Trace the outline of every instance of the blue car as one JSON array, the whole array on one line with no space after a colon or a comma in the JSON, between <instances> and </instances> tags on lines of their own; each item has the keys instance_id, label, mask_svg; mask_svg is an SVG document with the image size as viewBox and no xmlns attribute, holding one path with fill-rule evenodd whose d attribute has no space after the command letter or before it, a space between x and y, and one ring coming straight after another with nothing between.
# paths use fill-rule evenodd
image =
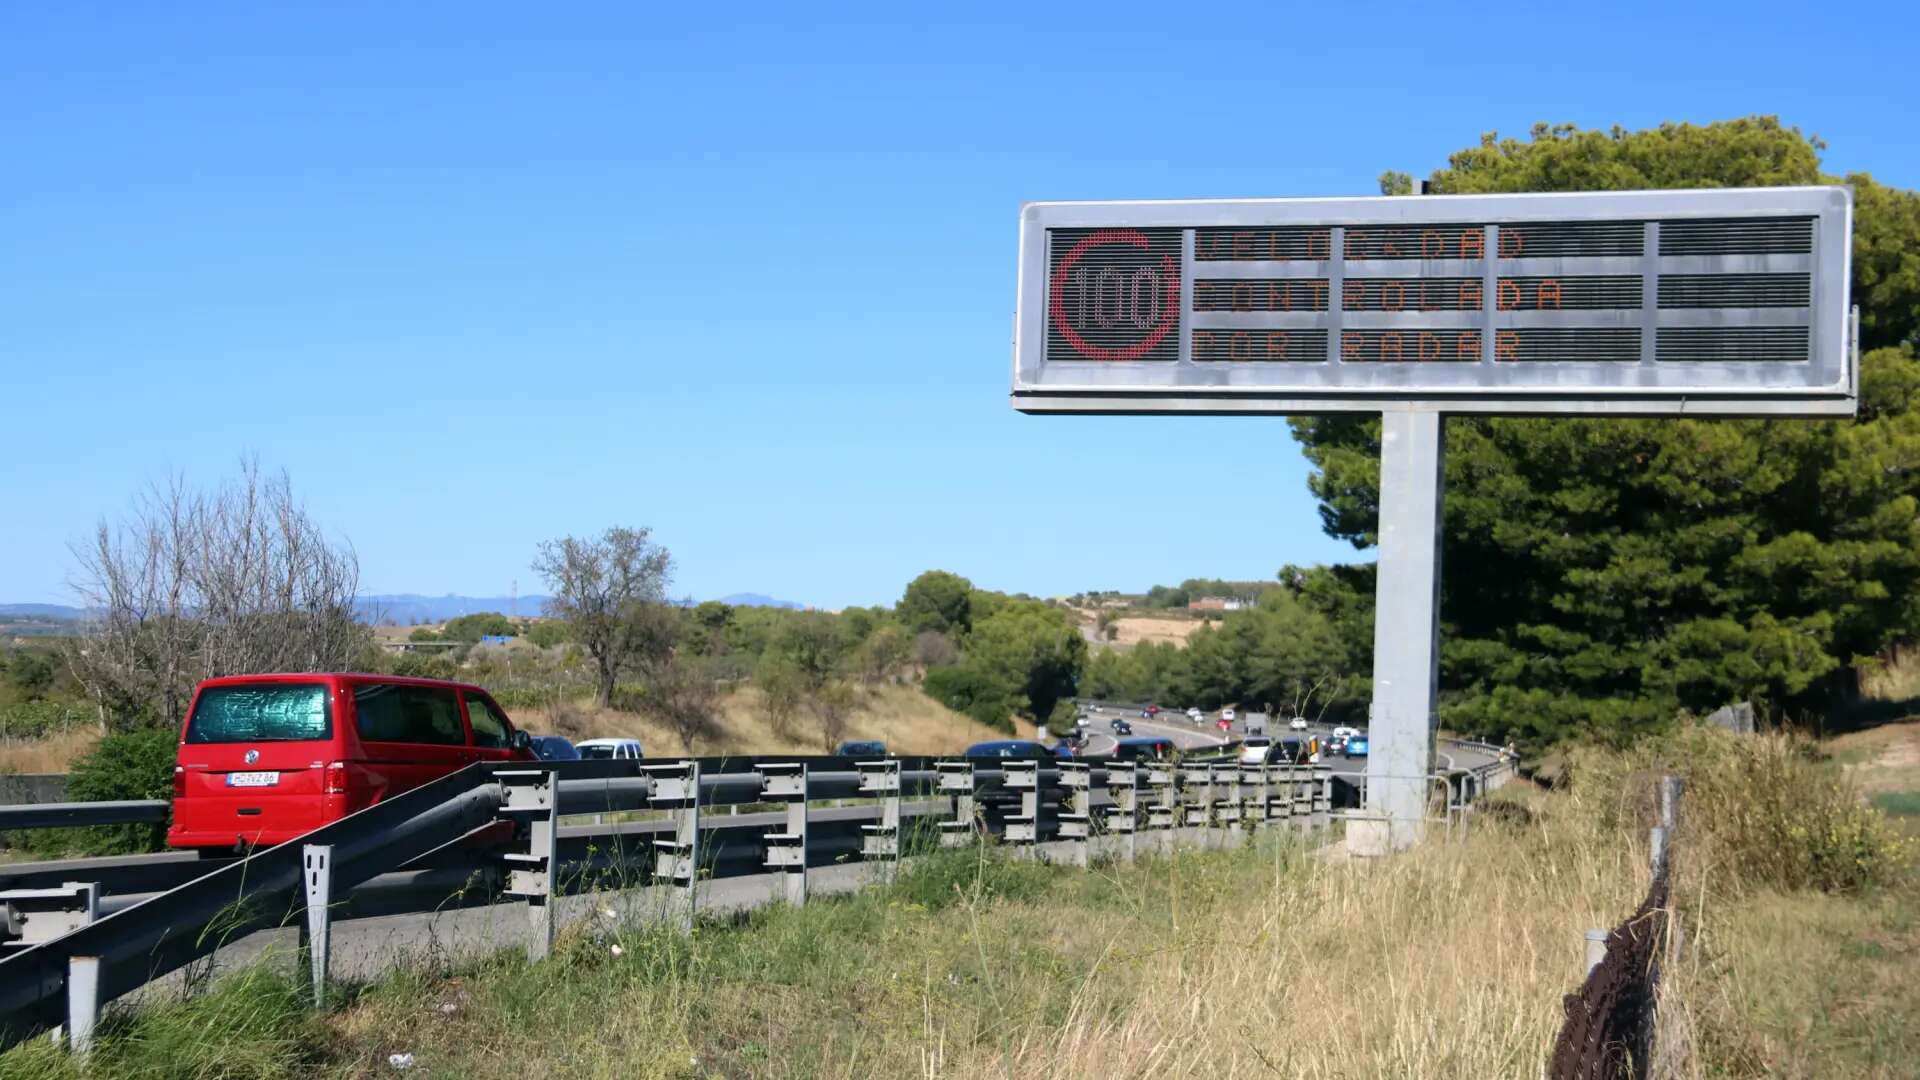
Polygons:
<instances>
[{"instance_id":1,"label":"blue car","mask_svg":"<svg viewBox=\"0 0 1920 1080\"><path fill-rule=\"evenodd\" d=\"M1368 757L1368 738L1363 735L1350 737L1347 741L1344 752L1347 758Z\"/></svg>"}]
</instances>

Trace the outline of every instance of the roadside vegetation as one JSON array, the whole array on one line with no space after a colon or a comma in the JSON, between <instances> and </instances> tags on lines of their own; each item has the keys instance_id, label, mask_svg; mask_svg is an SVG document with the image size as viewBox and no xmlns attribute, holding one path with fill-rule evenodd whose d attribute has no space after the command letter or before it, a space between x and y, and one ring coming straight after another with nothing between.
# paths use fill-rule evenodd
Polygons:
<instances>
[{"instance_id":1,"label":"roadside vegetation","mask_svg":"<svg viewBox=\"0 0 1920 1080\"><path fill-rule=\"evenodd\" d=\"M1861 799L1840 752L1782 735L1751 739L1691 727L1665 749L1580 752L1559 790L1506 789L1454 836L1383 861L1333 859L1277 835L1237 851L1184 851L1081 870L1014 860L993 847L935 854L861 894L700 923L690 937L659 925L594 922L571 929L551 960L530 966L516 949L434 965L423 958L347 991L323 1014L304 1007L295 957L284 956L214 979L188 998L164 997L109 1022L86 1076L387 1076L392 1054L412 1054L418 1076L550 1075L696 1077L1031 1075L1099 1078L1192 1075L1535 1077L1560 1024L1559 998L1581 981L1582 930L1617 923L1643 895L1654 776L1673 768L1689 779L1674 851L1682 945L1663 1000L1663 1043L1678 1076L1870 1076L1899 1074L1920 1052L1920 988L1909 976L1920 951L1920 892L1913 873L1913 841ZM38 1041L0 1057L0 1076L22 1080L83 1075L75 1062Z\"/></svg>"}]
</instances>

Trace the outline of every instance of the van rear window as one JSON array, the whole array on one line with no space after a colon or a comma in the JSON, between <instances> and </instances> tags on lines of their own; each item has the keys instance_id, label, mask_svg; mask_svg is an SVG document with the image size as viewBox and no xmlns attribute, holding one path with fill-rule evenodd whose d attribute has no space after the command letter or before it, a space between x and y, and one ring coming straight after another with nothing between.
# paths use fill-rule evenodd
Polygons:
<instances>
[{"instance_id":1,"label":"van rear window","mask_svg":"<svg viewBox=\"0 0 1920 1080\"><path fill-rule=\"evenodd\" d=\"M209 687L201 692L188 721L186 743L207 743L328 740L332 733L327 691L325 685L273 684Z\"/></svg>"}]
</instances>

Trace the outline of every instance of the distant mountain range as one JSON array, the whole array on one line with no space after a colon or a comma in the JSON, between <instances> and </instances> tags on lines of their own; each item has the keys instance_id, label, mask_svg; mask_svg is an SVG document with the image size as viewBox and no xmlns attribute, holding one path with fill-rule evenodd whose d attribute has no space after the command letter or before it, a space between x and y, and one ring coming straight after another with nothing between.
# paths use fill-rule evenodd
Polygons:
<instances>
[{"instance_id":1,"label":"distant mountain range","mask_svg":"<svg viewBox=\"0 0 1920 1080\"><path fill-rule=\"evenodd\" d=\"M414 594L361 595L355 603L361 618L403 625L441 622L463 615L484 612L496 612L520 616L534 616L543 612L547 597L536 595L513 597L474 597L455 595L431 597ZM84 609L65 605L36 603L0 603L0 618L51 619L73 622L84 617ZM756 606L799 609L805 605L756 593L737 593L720 598L720 602L735 606Z\"/></svg>"}]
</instances>

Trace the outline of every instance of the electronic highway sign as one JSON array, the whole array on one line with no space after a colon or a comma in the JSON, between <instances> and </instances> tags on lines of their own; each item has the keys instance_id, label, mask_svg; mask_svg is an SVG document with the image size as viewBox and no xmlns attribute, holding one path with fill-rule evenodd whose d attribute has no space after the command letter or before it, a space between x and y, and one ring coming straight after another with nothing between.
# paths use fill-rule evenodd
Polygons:
<instances>
[{"instance_id":1,"label":"electronic highway sign","mask_svg":"<svg viewBox=\"0 0 1920 1080\"><path fill-rule=\"evenodd\" d=\"M1858 373L1848 304L1851 196L1843 186L1599 193L1288 199L1029 203L1022 211L1012 390L1014 408L1029 412L1194 413L1305 413L1430 407L1444 412L1692 414L1798 416L1852 415Z\"/></svg>"}]
</instances>

